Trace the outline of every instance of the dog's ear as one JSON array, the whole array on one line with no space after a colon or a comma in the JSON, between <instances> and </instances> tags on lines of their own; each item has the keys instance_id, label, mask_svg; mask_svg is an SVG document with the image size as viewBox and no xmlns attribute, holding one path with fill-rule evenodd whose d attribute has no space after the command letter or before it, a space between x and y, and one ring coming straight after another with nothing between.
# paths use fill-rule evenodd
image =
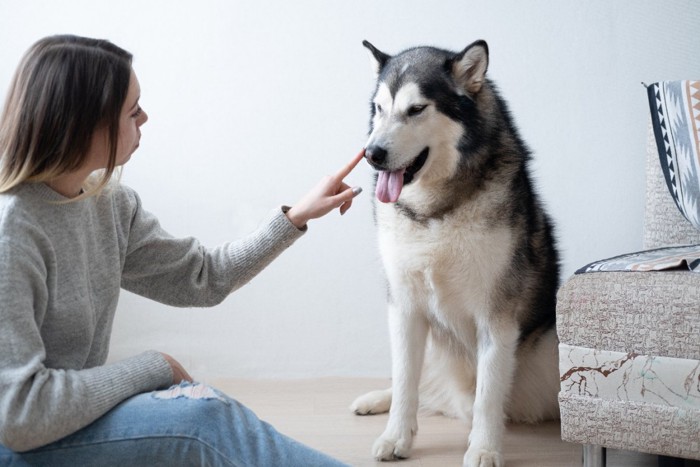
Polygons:
<instances>
[{"instance_id":1,"label":"dog's ear","mask_svg":"<svg viewBox=\"0 0 700 467\"><path fill-rule=\"evenodd\" d=\"M478 93L485 80L485 76L488 66L488 47L486 41L480 40L469 45L460 53L450 60L449 66L453 77L460 88L471 94Z\"/></svg>"},{"instance_id":2,"label":"dog's ear","mask_svg":"<svg viewBox=\"0 0 700 467\"><path fill-rule=\"evenodd\" d=\"M362 45L368 49L370 53L370 58L373 71L378 75L381 71L387 62L391 57L387 54L383 53L366 40L362 41Z\"/></svg>"}]
</instances>

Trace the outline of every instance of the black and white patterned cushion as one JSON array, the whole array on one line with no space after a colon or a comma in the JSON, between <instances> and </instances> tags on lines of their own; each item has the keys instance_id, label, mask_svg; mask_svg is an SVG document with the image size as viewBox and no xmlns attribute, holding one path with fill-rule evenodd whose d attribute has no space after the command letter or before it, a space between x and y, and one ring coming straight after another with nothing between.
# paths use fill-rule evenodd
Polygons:
<instances>
[{"instance_id":1,"label":"black and white patterned cushion","mask_svg":"<svg viewBox=\"0 0 700 467\"><path fill-rule=\"evenodd\" d=\"M652 84L647 87L652 123L662 169L670 192L678 208L687 220L700 230L700 81L665 81Z\"/></svg>"},{"instance_id":2,"label":"black and white patterned cushion","mask_svg":"<svg viewBox=\"0 0 700 467\"><path fill-rule=\"evenodd\" d=\"M595 272L627 271L634 272L641 272L671 270L688 271L700 273L700 245L688 245L668 247L625 254L591 263L577 270L575 274Z\"/></svg>"}]
</instances>

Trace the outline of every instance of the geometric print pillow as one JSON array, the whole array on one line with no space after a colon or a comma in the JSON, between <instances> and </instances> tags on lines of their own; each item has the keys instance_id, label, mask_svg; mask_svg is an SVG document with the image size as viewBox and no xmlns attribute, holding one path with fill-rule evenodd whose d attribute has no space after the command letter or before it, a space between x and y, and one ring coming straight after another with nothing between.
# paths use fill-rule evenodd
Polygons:
<instances>
[{"instance_id":1,"label":"geometric print pillow","mask_svg":"<svg viewBox=\"0 0 700 467\"><path fill-rule=\"evenodd\" d=\"M635 271L639 272L668 270L691 271L700 274L700 245L689 245L685 246L675 246L637 252L597 261L589 264L577 270L574 274L579 274L595 272L620 271Z\"/></svg>"},{"instance_id":2,"label":"geometric print pillow","mask_svg":"<svg viewBox=\"0 0 700 467\"><path fill-rule=\"evenodd\" d=\"M668 188L679 210L696 228L700 229L700 81L665 81L652 84L647 87L652 123L661 165Z\"/></svg>"}]
</instances>

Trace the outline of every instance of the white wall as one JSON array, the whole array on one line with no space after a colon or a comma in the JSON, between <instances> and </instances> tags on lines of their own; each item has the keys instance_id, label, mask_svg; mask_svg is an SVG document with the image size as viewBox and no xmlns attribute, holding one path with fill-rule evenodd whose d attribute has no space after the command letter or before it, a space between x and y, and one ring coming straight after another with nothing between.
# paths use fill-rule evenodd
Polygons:
<instances>
[{"instance_id":1,"label":"white wall","mask_svg":"<svg viewBox=\"0 0 700 467\"><path fill-rule=\"evenodd\" d=\"M591 260L641 248L647 98L640 81L700 78L700 3L692 1L485 1L355 0L341 3L324 0L270 1L146 1L95 2L91 0L0 1L0 89L5 90L21 54L40 36L65 32L107 38L133 52L142 88L142 104L151 117L144 129L141 147L127 166L123 180L140 191L145 204L173 234L198 236L208 246L245 235L277 204L292 203L325 174L337 169L364 145L373 80L361 41L366 38L389 54L420 43L459 50L479 37L488 40L491 52L490 76L498 82L534 155L534 174L558 227L564 276ZM212 310L176 310L124 293L115 323L111 359L117 359L151 347L174 354L201 380L219 376L254 377L310 377L332 375L388 376L389 358L384 301L385 289L374 238L371 210L371 170L363 163L348 179L367 188L344 218L334 215L313 223L307 235L246 287Z\"/></svg>"}]
</instances>

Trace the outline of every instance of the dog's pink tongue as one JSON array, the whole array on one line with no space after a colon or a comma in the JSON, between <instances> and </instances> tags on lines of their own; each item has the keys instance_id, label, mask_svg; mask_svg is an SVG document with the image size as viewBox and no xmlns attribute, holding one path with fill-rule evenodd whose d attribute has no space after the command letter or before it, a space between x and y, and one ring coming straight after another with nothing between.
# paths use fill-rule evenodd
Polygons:
<instances>
[{"instance_id":1,"label":"dog's pink tongue","mask_svg":"<svg viewBox=\"0 0 700 467\"><path fill-rule=\"evenodd\" d=\"M378 200L384 203L393 203L397 201L401 192L403 184L403 177L405 169L390 172L384 171L379 171L376 188L376 196Z\"/></svg>"}]
</instances>

